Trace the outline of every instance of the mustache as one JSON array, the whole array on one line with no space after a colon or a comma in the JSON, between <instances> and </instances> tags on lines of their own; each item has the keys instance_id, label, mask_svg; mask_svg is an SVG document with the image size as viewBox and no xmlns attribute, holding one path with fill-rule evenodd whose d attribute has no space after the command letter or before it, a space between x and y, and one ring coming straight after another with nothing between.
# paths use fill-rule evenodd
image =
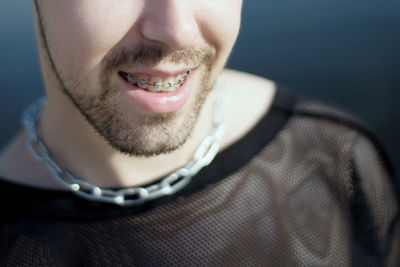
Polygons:
<instances>
[{"instance_id":1,"label":"mustache","mask_svg":"<svg viewBox=\"0 0 400 267\"><path fill-rule=\"evenodd\" d=\"M176 51L171 51L160 45L147 45L141 44L136 47L130 48L123 48L113 51L104 58L104 70L106 73L114 70L118 70L121 66L132 66L138 65L148 67L150 67L160 63L168 63L183 64L189 67L195 67L203 64L210 70L215 60L216 54L216 49L208 45L197 49L192 48Z\"/></svg>"}]
</instances>

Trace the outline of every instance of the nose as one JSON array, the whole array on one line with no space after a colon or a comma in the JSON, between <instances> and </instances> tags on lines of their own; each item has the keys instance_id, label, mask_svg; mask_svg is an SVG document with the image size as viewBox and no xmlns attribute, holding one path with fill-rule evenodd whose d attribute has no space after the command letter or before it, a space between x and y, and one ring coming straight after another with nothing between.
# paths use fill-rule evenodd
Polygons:
<instances>
[{"instance_id":1,"label":"nose","mask_svg":"<svg viewBox=\"0 0 400 267\"><path fill-rule=\"evenodd\" d=\"M142 19L142 34L146 39L163 43L171 50L180 50L194 46L199 36L200 31L195 16L193 1L181 0L148 0L144 9L144 13Z\"/></svg>"}]
</instances>

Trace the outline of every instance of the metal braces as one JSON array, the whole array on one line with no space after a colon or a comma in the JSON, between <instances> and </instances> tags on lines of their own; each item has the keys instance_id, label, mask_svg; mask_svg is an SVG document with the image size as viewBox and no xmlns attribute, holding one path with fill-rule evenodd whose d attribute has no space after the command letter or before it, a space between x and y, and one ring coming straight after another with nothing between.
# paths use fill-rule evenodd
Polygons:
<instances>
[{"instance_id":1,"label":"metal braces","mask_svg":"<svg viewBox=\"0 0 400 267\"><path fill-rule=\"evenodd\" d=\"M146 85L151 86L149 85L153 85L155 88L166 87L174 87L176 84L175 82L169 82L168 84L164 85L160 82L149 83L144 79L136 80L134 76L135 75L133 75L129 73L121 73L124 77L127 80L131 83L134 84L135 82L143 86ZM180 78L177 83L178 84L181 85L183 84L191 72L191 69L184 74L184 77Z\"/></svg>"}]
</instances>

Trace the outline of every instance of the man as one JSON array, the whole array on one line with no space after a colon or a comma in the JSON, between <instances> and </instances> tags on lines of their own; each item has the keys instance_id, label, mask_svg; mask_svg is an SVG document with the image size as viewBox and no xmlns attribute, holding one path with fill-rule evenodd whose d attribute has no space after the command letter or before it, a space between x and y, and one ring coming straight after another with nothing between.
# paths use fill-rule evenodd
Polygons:
<instances>
[{"instance_id":1,"label":"man","mask_svg":"<svg viewBox=\"0 0 400 267\"><path fill-rule=\"evenodd\" d=\"M293 96L268 80L224 68L239 31L242 0L202 1L172 0L121 0L50 1L34 0L33 4L37 37L47 99L32 105L24 115L25 129L9 144L0 156L1 198L3 214L0 231L0 261L2 266L229 266L331 266L396 264L399 260L398 200L393 185L393 172L375 140L351 119L337 111Z\"/></svg>"}]
</instances>

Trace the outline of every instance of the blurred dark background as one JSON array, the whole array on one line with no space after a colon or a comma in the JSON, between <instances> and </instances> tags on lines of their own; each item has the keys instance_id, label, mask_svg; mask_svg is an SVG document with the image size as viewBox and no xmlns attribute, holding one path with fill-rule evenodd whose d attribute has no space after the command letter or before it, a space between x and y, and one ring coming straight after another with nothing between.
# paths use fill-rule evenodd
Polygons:
<instances>
[{"instance_id":1,"label":"blurred dark background","mask_svg":"<svg viewBox=\"0 0 400 267\"><path fill-rule=\"evenodd\" d=\"M243 17L241 33L236 47L229 63L229 67L257 74L294 88L300 94L338 106L362 119L380 138L398 170L400 167L400 108L398 102L400 98L400 1L396 0L379 1L375 0L352 1L344 0L305 0L301 1L265 0L244 1ZM0 150L20 127L20 112L34 99L42 94L42 84L33 30L30 1L1 0L0 5L0 108Z\"/></svg>"}]
</instances>

